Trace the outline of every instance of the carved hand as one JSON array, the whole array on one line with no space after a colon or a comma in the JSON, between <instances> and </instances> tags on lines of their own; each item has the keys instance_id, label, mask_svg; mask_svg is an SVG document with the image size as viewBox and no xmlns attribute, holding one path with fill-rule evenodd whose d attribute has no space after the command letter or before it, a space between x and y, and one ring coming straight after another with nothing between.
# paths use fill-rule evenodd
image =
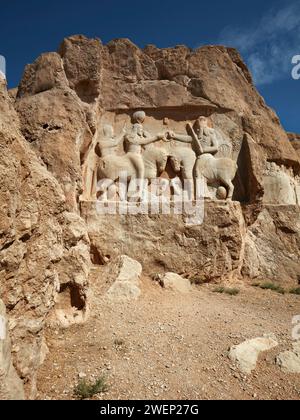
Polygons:
<instances>
[{"instance_id":1,"label":"carved hand","mask_svg":"<svg viewBox=\"0 0 300 420\"><path fill-rule=\"evenodd\" d=\"M157 139L160 140L164 140L165 141L166 140L166 136L165 133L160 133L157 135Z\"/></svg>"},{"instance_id":2,"label":"carved hand","mask_svg":"<svg viewBox=\"0 0 300 420\"><path fill-rule=\"evenodd\" d=\"M172 131L168 131L166 134L167 138L170 139L170 140L175 138L175 133Z\"/></svg>"}]
</instances>

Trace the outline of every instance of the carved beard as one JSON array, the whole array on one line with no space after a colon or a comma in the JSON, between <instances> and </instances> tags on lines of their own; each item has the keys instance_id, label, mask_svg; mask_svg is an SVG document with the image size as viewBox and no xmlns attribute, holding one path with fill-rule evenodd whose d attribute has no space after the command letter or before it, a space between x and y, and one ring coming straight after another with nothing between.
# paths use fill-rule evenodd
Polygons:
<instances>
[{"instance_id":1,"label":"carved beard","mask_svg":"<svg viewBox=\"0 0 300 420\"><path fill-rule=\"evenodd\" d=\"M210 128L206 127L204 128L203 129L203 133L205 136L209 136L210 132L209 134L209 129Z\"/></svg>"}]
</instances>

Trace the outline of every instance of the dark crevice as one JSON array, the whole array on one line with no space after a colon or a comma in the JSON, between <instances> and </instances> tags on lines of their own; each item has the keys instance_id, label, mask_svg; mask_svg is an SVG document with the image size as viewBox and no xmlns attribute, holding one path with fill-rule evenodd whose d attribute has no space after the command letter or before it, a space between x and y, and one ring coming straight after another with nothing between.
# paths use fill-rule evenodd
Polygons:
<instances>
[{"instance_id":1,"label":"dark crevice","mask_svg":"<svg viewBox=\"0 0 300 420\"><path fill-rule=\"evenodd\" d=\"M14 244L15 240L14 240L12 241L11 241L3 246L1 249L1 251L5 250L9 248Z\"/></svg>"},{"instance_id":2,"label":"dark crevice","mask_svg":"<svg viewBox=\"0 0 300 420\"><path fill-rule=\"evenodd\" d=\"M71 283L67 283L61 284L59 293L61 294L65 294L71 306L81 311L85 308L85 300L78 285L74 284L70 282Z\"/></svg>"},{"instance_id":3,"label":"dark crevice","mask_svg":"<svg viewBox=\"0 0 300 420\"><path fill-rule=\"evenodd\" d=\"M91 260L94 265L101 265L99 266L105 265L105 259L101 254L95 245L92 244L90 248L90 252Z\"/></svg>"},{"instance_id":4,"label":"dark crevice","mask_svg":"<svg viewBox=\"0 0 300 420\"><path fill-rule=\"evenodd\" d=\"M25 243L30 240L31 236L29 233L27 233L23 235L20 239L23 243Z\"/></svg>"}]
</instances>

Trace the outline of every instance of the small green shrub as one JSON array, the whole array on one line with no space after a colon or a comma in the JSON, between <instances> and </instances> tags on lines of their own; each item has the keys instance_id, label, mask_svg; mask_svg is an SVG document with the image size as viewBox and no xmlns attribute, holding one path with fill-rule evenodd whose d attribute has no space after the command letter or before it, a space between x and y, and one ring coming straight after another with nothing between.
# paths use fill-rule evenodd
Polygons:
<instances>
[{"instance_id":1,"label":"small green shrub","mask_svg":"<svg viewBox=\"0 0 300 420\"><path fill-rule=\"evenodd\" d=\"M221 286L214 289L213 292L218 293L224 294L223 293L227 294L231 296L235 296L239 294L240 292L240 290L236 288L228 288Z\"/></svg>"},{"instance_id":2,"label":"small green shrub","mask_svg":"<svg viewBox=\"0 0 300 420\"><path fill-rule=\"evenodd\" d=\"M285 294L285 290L282 287L270 282L268 282L260 285L259 287L264 290L270 290L281 294Z\"/></svg>"},{"instance_id":3,"label":"small green shrub","mask_svg":"<svg viewBox=\"0 0 300 420\"><path fill-rule=\"evenodd\" d=\"M99 378L93 383L88 382L84 379L80 380L76 387L74 389L74 395L81 400L93 397L94 396L101 393L107 392L108 388L105 377L103 375Z\"/></svg>"},{"instance_id":4,"label":"small green shrub","mask_svg":"<svg viewBox=\"0 0 300 420\"><path fill-rule=\"evenodd\" d=\"M290 290L290 294L299 295L300 295L300 287L296 288Z\"/></svg>"}]
</instances>

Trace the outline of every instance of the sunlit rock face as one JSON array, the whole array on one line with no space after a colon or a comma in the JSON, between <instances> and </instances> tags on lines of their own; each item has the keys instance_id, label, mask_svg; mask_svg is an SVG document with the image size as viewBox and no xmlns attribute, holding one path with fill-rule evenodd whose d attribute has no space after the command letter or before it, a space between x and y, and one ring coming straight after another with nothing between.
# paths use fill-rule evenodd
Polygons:
<instances>
[{"instance_id":1,"label":"sunlit rock face","mask_svg":"<svg viewBox=\"0 0 300 420\"><path fill-rule=\"evenodd\" d=\"M126 256L141 264L145 275L172 273L201 281L240 279L246 282L255 279L297 285L300 277L299 257L300 241L300 174L299 136L285 133L274 111L268 107L253 85L251 74L236 50L220 46L208 46L193 50L183 46L161 49L151 45L141 49L127 39L117 39L104 46L100 40L77 35L64 39L58 51L44 54L26 68L18 89L7 92L5 80L1 80L0 98L1 178L1 234L0 239L1 297L6 307L12 343L12 358L17 374L25 383L26 396L34 396L36 372L47 352L43 331L46 324L67 326L85 321L88 310L89 271L93 264L105 267ZM195 187L199 178L203 183L203 208L195 221L184 211L180 214L105 214L99 214L97 201L121 201L121 191L116 182L125 170L127 175L124 188L128 194L132 182L138 179L146 180L148 193L153 179L158 179L170 193L171 209L178 192L175 186L189 185L187 200L195 202ZM113 181L108 195L100 182L106 179Z\"/></svg>"}]
</instances>

